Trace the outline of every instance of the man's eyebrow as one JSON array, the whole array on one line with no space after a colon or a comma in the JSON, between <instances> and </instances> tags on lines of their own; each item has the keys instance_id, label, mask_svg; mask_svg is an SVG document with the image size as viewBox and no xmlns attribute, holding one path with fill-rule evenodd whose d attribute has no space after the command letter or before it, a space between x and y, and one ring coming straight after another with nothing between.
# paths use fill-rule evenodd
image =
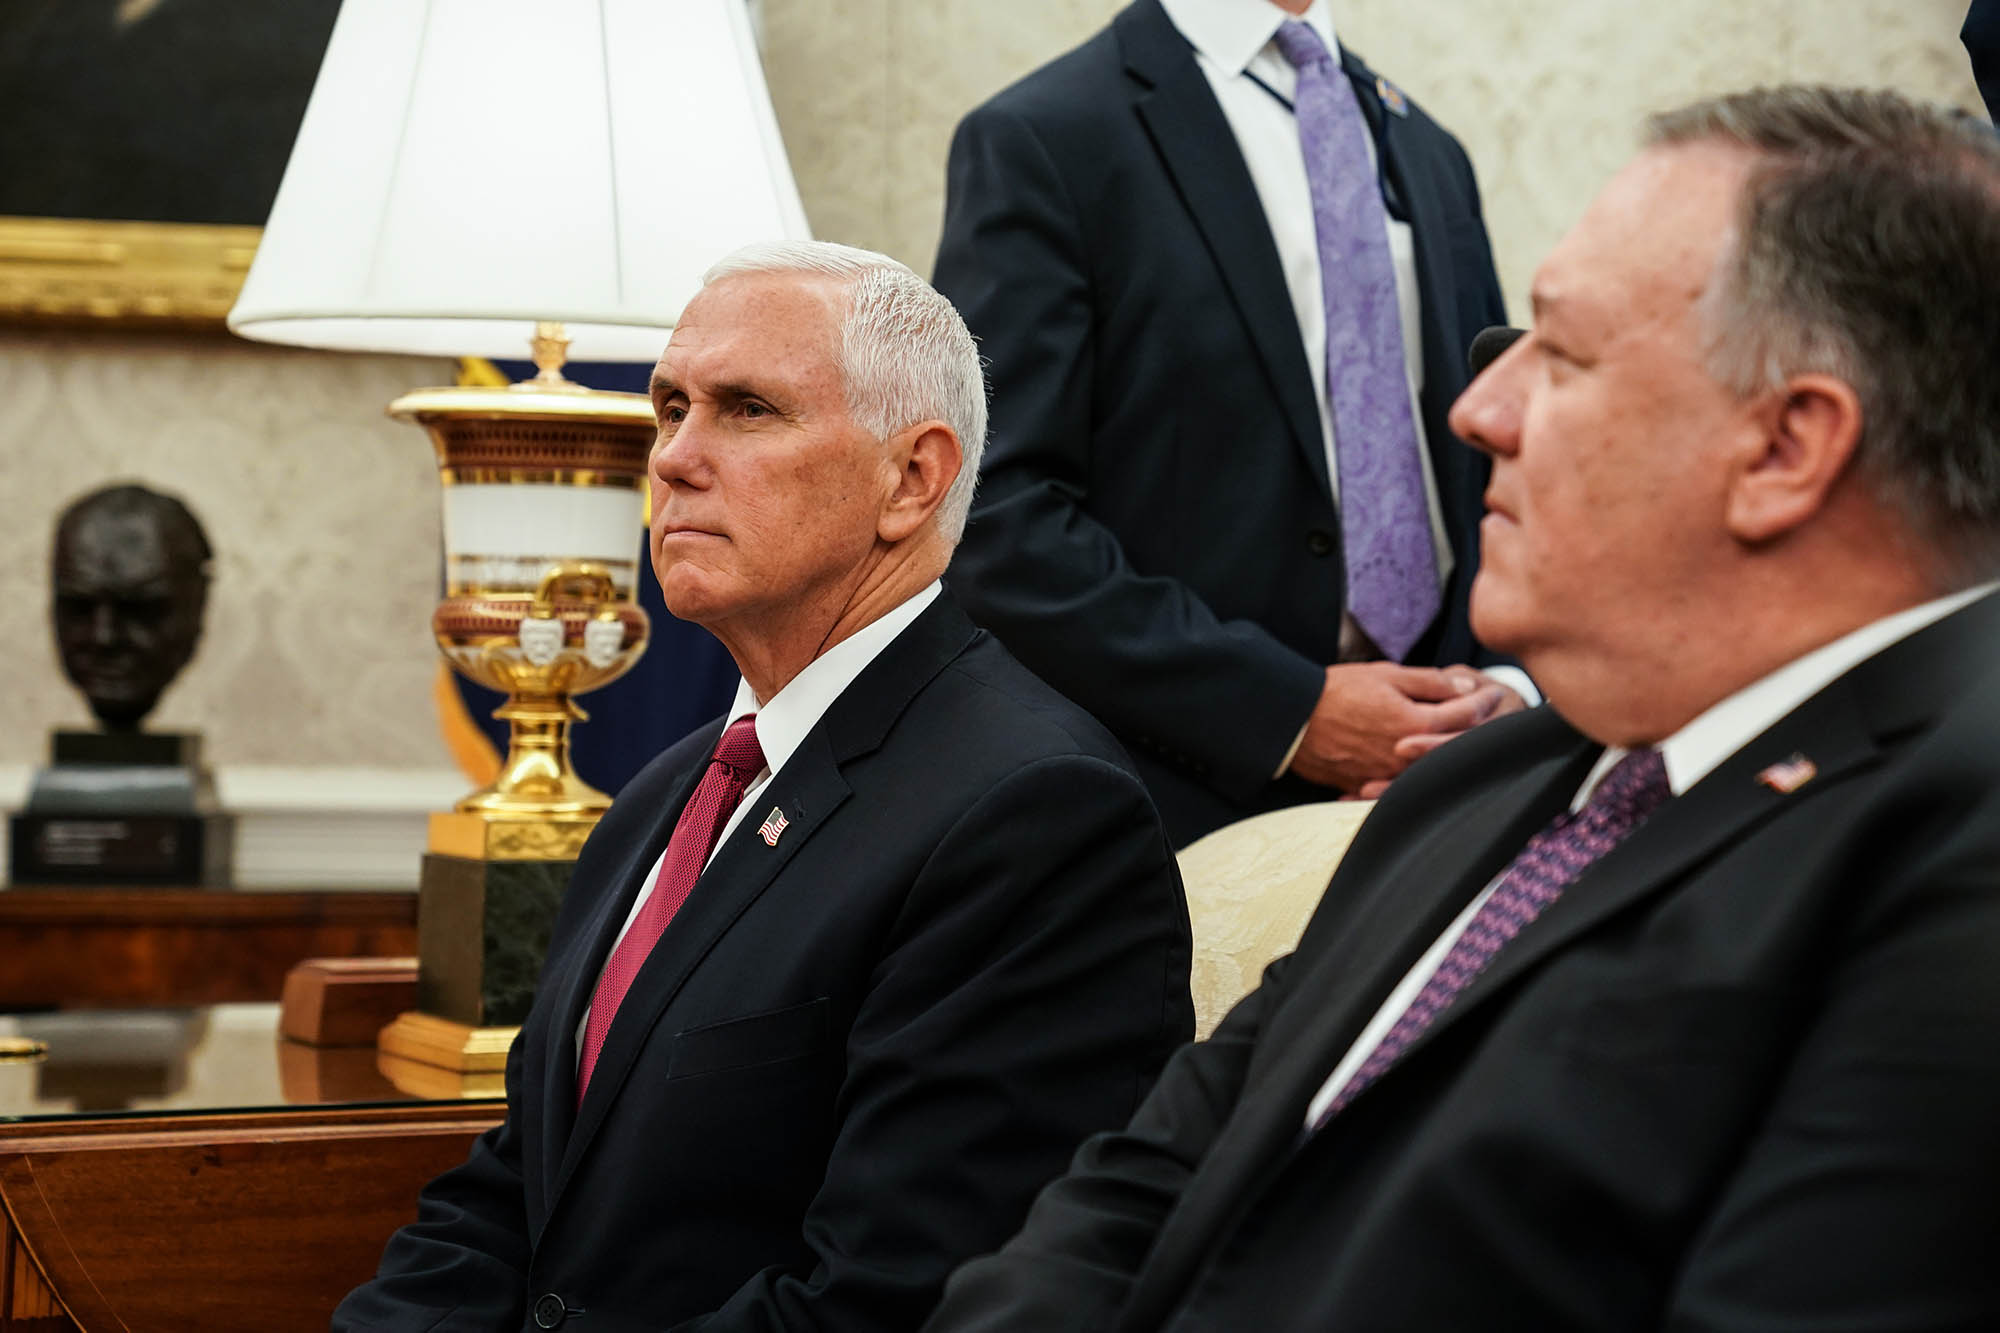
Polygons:
<instances>
[{"instance_id":1,"label":"man's eyebrow","mask_svg":"<svg viewBox=\"0 0 2000 1333\"><path fill-rule=\"evenodd\" d=\"M745 382L733 381L716 384L712 396L721 401L734 402L749 398L768 400L772 398L772 391L765 387Z\"/></svg>"},{"instance_id":2,"label":"man's eyebrow","mask_svg":"<svg viewBox=\"0 0 2000 1333\"><path fill-rule=\"evenodd\" d=\"M656 401L680 391L680 385L671 377L656 371L652 376L649 383L649 396Z\"/></svg>"}]
</instances>

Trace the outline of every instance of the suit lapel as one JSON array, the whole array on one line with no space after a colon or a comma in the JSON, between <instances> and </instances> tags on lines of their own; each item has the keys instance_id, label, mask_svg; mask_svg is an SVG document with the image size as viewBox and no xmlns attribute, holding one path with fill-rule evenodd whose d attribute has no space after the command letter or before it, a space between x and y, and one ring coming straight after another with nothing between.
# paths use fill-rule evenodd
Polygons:
<instances>
[{"instance_id":1,"label":"suit lapel","mask_svg":"<svg viewBox=\"0 0 2000 1333\"><path fill-rule=\"evenodd\" d=\"M820 732L814 730L757 798L759 809L778 806L790 823L774 847L760 838L754 810L729 835L653 949L624 997L604 1044L563 1153L551 1199L562 1190L628 1078L659 1021L702 958L802 848L849 792Z\"/></svg>"},{"instance_id":2,"label":"suit lapel","mask_svg":"<svg viewBox=\"0 0 2000 1333\"><path fill-rule=\"evenodd\" d=\"M1219 1234L1286 1164L1301 1138L1308 1103L1396 985L1470 900L1526 840L1565 805L1600 750L1544 708L1514 726L1508 756L1537 755L1514 777L1495 783L1483 794L1451 805L1448 823L1437 822L1429 808L1380 831L1396 848L1378 863L1369 852L1366 826L1328 888L1325 925L1317 915L1302 939L1296 962L1306 966L1285 978L1286 997L1256 1039L1256 1054L1227 1126L1195 1173L1147 1262L1147 1279L1136 1292L1128 1326L1144 1326L1148 1300L1166 1300L1203 1261ZM1365 892L1369 900L1342 914L1340 897Z\"/></svg>"},{"instance_id":3,"label":"suit lapel","mask_svg":"<svg viewBox=\"0 0 2000 1333\"><path fill-rule=\"evenodd\" d=\"M1479 891L1505 866L1516 850L1566 805L1602 748L1576 734L1554 714L1544 709L1538 719L1539 735L1522 737L1521 749L1549 751L1519 775L1454 814L1448 827L1411 840L1402 862L1373 877L1374 902L1340 933L1338 945L1319 954L1307 975L1292 979L1293 993L1317 997L1311 1005L1286 1005L1261 1046L1280 1053L1270 1070L1271 1088L1262 1104L1278 1108L1272 1128L1281 1143L1297 1137L1306 1105L1395 987Z\"/></svg>"},{"instance_id":4,"label":"suit lapel","mask_svg":"<svg viewBox=\"0 0 2000 1333\"><path fill-rule=\"evenodd\" d=\"M721 721L706 729L698 752L702 757L672 785L645 839L633 846L611 875L619 890L605 895L582 930L591 945L575 967L568 969L549 1003L554 1016L543 1041L529 1048L532 1054L524 1073L527 1086L542 1089L542 1161L553 1164L563 1160L576 1112L576 1034L610 950L652 866L663 852L678 819L707 765L706 760L720 735Z\"/></svg>"},{"instance_id":5,"label":"suit lapel","mask_svg":"<svg viewBox=\"0 0 2000 1333\"><path fill-rule=\"evenodd\" d=\"M1768 730L1686 792L1663 805L1638 830L1592 865L1493 959L1491 963L1407 1049L1404 1060L1505 990L1512 982L1610 918L1682 882L1688 870L1744 837L1793 801L1807 800L1871 761L1879 752L1846 689L1838 689ZM1819 772L1811 784L1797 793L1783 794L1757 782L1757 773L1797 752L1809 753Z\"/></svg>"},{"instance_id":6,"label":"suit lapel","mask_svg":"<svg viewBox=\"0 0 2000 1333\"><path fill-rule=\"evenodd\" d=\"M1187 43L1154 0L1144 0L1122 12L1113 23L1127 70L1145 87L1133 104L1214 260L1310 470L1324 490L1330 488L1318 410L1292 304L1277 251L1257 203L1259 196L1227 122Z\"/></svg>"},{"instance_id":7,"label":"suit lapel","mask_svg":"<svg viewBox=\"0 0 2000 1333\"><path fill-rule=\"evenodd\" d=\"M1889 743L1930 723L1989 668L2000 619L2000 597L1989 597L1905 639L1851 669L1749 742L1686 792L1666 803L1625 841L1608 852L1519 934L1406 1051L1399 1065L1538 965L1616 915L1684 882L1688 873L1789 806L1810 799L1876 764ZM1798 754L1810 757L1816 771L1810 782L1788 793L1761 782L1760 774Z\"/></svg>"},{"instance_id":8,"label":"suit lapel","mask_svg":"<svg viewBox=\"0 0 2000 1333\"><path fill-rule=\"evenodd\" d=\"M551 1212L674 999L715 944L802 851L851 792L841 767L878 747L911 699L979 633L946 594L921 613L841 694L765 789L714 857L644 963L621 1004L566 1142L548 1160L562 1162L549 1194ZM569 1042L615 935L637 893L619 894L620 909L601 911L585 981L575 977L570 984L582 994L565 994L561 1020L568 1025L552 1035L552 1044ZM774 845L759 835L760 812L776 806L789 822ZM670 819L649 841L633 874L641 874L664 847L673 825ZM551 1091L574 1100L574 1073L547 1080ZM689 780L672 808L675 820L693 788ZM549 1115L568 1123L567 1103L548 1106Z\"/></svg>"}]
</instances>

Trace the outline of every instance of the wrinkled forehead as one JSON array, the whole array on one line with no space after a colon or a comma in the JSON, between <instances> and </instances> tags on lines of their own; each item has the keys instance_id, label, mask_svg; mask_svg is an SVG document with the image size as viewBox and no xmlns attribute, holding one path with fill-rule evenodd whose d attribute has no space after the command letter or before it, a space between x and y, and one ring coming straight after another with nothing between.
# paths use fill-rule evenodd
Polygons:
<instances>
[{"instance_id":1,"label":"wrinkled forehead","mask_svg":"<svg viewBox=\"0 0 2000 1333\"><path fill-rule=\"evenodd\" d=\"M1648 148L1618 173L1593 200L1575 226L1560 240L1536 273L1533 296L1538 320L1556 313L1585 326L1580 332L1611 335L1621 326L1685 317L1707 289L1734 237L1742 191L1755 159L1747 150L1715 141Z\"/></svg>"},{"instance_id":2,"label":"wrinkled forehead","mask_svg":"<svg viewBox=\"0 0 2000 1333\"><path fill-rule=\"evenodd\" d=\"M655 371L655 381L686 389L720 377L735 382L751 371L809 382L837 376L842 323L846 308L846 289L834 278L810 273L780 272L730 275L705 286L686 306Z\"/></svg>"}]
</instances>

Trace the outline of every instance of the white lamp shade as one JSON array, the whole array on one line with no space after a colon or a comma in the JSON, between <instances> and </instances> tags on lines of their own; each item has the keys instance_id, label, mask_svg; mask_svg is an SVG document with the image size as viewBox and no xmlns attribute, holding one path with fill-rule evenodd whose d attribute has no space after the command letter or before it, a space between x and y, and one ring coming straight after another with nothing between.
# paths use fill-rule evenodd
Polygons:
<instances>
[{"instance_id":1,"label":"white lamp shade","mask_svg":"<svg viewBox=\"0 0 2000 1333\"><path fill-rule=\"evenodd\" d=\"M707 266L742 244L810 235L771 108L743 0L344 0L256 259L228 322L243 337L313 347L442 355L524 356L535 320L563 320L574 360L653 361Z\"/></svg>"}]
</instances>

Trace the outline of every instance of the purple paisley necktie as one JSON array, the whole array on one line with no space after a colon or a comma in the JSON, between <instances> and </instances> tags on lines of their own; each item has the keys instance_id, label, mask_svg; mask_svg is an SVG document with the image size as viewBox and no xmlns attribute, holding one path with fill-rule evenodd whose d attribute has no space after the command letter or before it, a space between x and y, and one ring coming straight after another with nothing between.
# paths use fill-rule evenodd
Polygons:
<instances>
[{"instance_id":1,"label":"purple paisley necktie","mask_svg":"<svg viewBox=\"0 0 2000 1333\"><path fill-rule=\"evenodd\" d=\"M1385 212L1369 150L1367 125L1347 75L1311 26L1295 20L1282 23L1274 40L1298 75L1294 106L1314 213L1326 324L1326 377L1333 422L1349 613L1387 658L1401 662L1434 619L1442 600L1411 396Z\"/></svg>"}]
</instances>

